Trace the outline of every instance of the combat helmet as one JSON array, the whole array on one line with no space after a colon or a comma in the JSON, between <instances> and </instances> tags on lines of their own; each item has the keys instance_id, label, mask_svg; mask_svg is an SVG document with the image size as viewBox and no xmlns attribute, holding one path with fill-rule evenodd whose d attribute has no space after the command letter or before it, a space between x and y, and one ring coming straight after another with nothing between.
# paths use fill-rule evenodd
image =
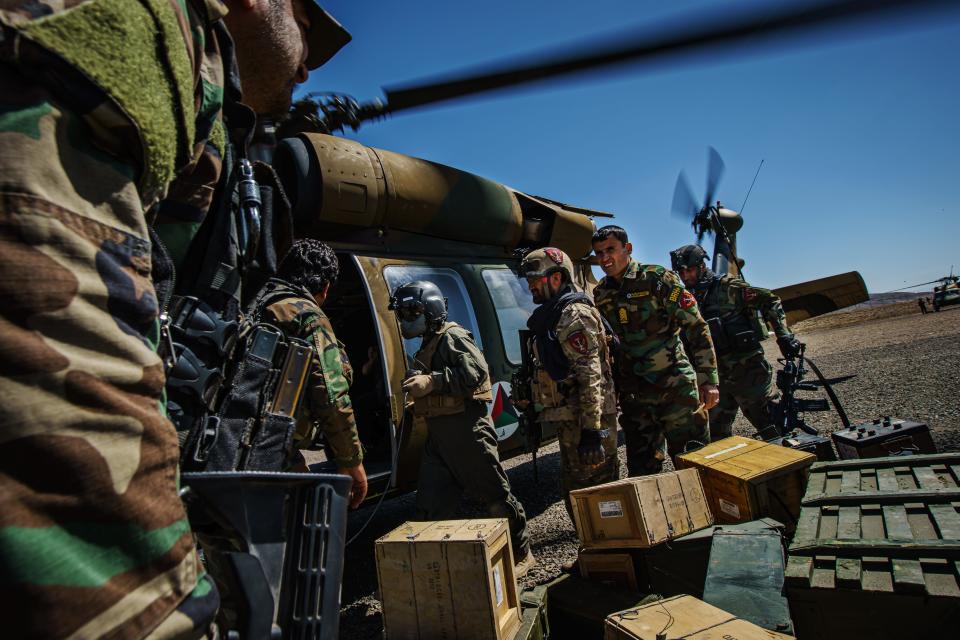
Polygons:
<instances>
[{"instance_id":1,"label":"combat helmet","mask_svg":"<svg viewBox=\"0 0 960 640\"><path fill-rule=\"evenodd\" d=\"M574 271L573 262L566 253L559 249L552 247L546 247L541 249L534 250L528 253L521 262L520 271L521 276L526 278L547 276L558 271L566 273L566 282L574 282Z\"/></svg>"},{"instance_id":2,"label":"combat helmet","mask_svg":"<svg viewBox=\"0 0 960 640\"><path fill-rule=\"evenodd\" d=\"M678 271L683 268L689 268L703 264L707 257L707 253L700 245L686 245L670 252L672 267L674 271Z\"/></svg>"},{"instance_id":3,"label":"combat helmet","mask_svg":"<svg viewBox=\"0 0 960 640\"><path fill-rule=\"evenodd\" d=\"M401 285L395 291L390 300L388 308L394 311L401 323L401 328L405 337L409 338L418 335L422 335L423 330L437 330L447 318L447 301L439 287L430 281L418 280ZM421 325L418 329L412 330L416 325Z\"/></svg>"}]
</instances>

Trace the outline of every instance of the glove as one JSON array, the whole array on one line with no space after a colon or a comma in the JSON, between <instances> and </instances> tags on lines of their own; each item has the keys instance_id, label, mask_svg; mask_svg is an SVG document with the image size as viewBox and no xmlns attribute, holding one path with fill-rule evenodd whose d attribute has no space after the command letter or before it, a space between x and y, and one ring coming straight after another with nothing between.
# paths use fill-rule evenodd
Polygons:
<instances>
[{"instance_id":1,"label":"glove","mask_svg":"<svg viewBox=\"0 0 960 640\"><path fill-rule=\"evenodd\" d=\"M792 334L777 337L777 343L782 355L786 358L793 358L799 356L802 345Z\"/></svg>"},{"instance_id":2,"label":"glove","mask_svg":"<svg viewBox=\"0 0 960 640\"><path fill-rule=\"evenodd\" d=\"M609 434L608 430L582 429L577 450L581 464L586 465L595 466L603 463L606 457L603 446L603 441Z\"/></svg>"},{"instance_id":3,"label":"glove","mask_svg":"<svg viewBox=\"0 0 960 640\"><path fill-rule=\"evenodd\" d=\"M428 395L434 390L434 380L432 376L427 374L419 374L410 377L402 382L402 390L413 397L418 399Z\"/></svg>"}]
</instances>

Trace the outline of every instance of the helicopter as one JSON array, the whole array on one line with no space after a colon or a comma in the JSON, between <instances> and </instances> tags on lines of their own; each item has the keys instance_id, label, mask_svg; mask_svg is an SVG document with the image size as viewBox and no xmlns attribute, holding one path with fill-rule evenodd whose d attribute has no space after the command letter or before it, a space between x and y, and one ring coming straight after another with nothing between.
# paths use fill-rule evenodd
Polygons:
<instances>
[{"instance_id":1,"label":"helicopter","mask_svg":"<svg viewBox=\"0 0 960 640\"><path fill-rule=\"evenodd\" d=\"M509 376L519 363L519 330L534 306L517 275L518 251L553 245L565 251L576 262L578 285L588 289L594 282L589 254L597 221L611 218L613 214L527 193L454 167L362 144L333 134L417 108L591 70L718 49L756 37L789 34L826 25L947 5L943 1L907 2L902 0L850 1L788 7L761 17L737 14L709 22L691 20L692 27L652 38L611 38L603 49L572 50L548 59L536 59L386 90L385 99L363 102L335 93L308 96L294 105L290 117L279 125L272 163L292 201L294 235L320 238L336 250L342 266L341 279L324 306L356 369L372 372L359 377L351 390L370 484L367 502L415 488L426 425L409 417L400 385L417 345L415 340L404 340L388 303L392 290L409 279L434 280L448 299L449 317L471 331L485 354L494 384L494 398L490 408L504 460L531 450L510 402ZM859 273L851 272L777 289L791 323L863 301L867 290ZM701 225L724 232L716 253L737 269L736 234L744 224L740 215L710 200ZM333 470L330 461L313 463L314 471ZM545 433L535 447L556 435Z\"/></svg>"},{"instance_id":2,"label":"helicopter","mask_svg":"<svg viewBox=\"0 0 960 640\"><path fill-rule=\"evenodd\" d=\"M896 289L895 291L900 291L919 287L931 284L935 284L933 291L933 305L934 311L939 312L942 307L956 304L960 304L960 276L953 275L953 267L952 264L949 275L930 281Z\"/></svg>"},{"instance_id":3,"label":"helicopter","mask_svg":"<svg viewBox=\"0 0 960 640\"><path fill-rule=\"evenodd\" d=\"M711 269L716 273L742 279L745 260L737 253L737 232L742 229L744 222L741 213L726 207L714 197L725 168L724 162L715 148L708 147L706 194L702 205L697 203L685 172L681 172L676 182L671 209L673 216L691 224L698 244L702 244L704 237L710 235L714 237ZM857 270L795 284L771 290L780 298L789 324L866 301L869 297L864 280ZM743 209L752 190L752 184L740 208ZM763 164L762 160L754 179L754 184Z\"/></svg>"}]
</instances>

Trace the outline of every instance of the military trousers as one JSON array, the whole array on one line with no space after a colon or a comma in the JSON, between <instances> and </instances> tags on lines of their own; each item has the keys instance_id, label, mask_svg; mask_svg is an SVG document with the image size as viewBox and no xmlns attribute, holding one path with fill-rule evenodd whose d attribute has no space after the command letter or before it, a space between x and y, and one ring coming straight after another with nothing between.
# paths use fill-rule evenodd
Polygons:
<instances>
[{"instance_id":1,"label":"military trousers","mask_svg":"<svg viewBox=\"0 0 960 640\"><path fill-rule=\"evenodd\" d=\"M582 430L576 421L546 422L542 425L544 432L549 433L551 428L555 429L558 436L561 465L559 482L561 491L569 517L573 521L571 501L569 495L570 491L593 486L617 480L619 476L619 461L617 453L617 421L615 413L601 416L601 426L609 432L603 443L606 458L603 463L596 465L585 465L581 463L578 450Z\"/></svg>"},{"instance_id":2,"label":"military trousers","mask_svg":"<svg viewBox=\"0 0 960 640\"><path fill-rule=\"evenodd\" d=\"M721 355L719 368L720 380L719 388L720 396L719 403L709 411L710 433L711 439L715 440L731 436L733 424L739 409L755 429L760 430L769 425L771 420L770 403L777 398L777 394L772 382L772 369L761 351L745 359L725 362Z\"/></svg>"},{"instance_id":3,"label":"military trousers","mask_svg":"<svg viewBox=\"0 0 960 640\"><path fill-rule=\"evenodd\" d=\"M461 497L465 495L484 504L490 516L508 518L515 560L521 560L529 549L529 540L526 528L526 515L521 504L512 493L509 480L499 460L498 441L484 402L467 400L465 411L459 414L426 418L428 434L421 460L416 503L416 519L426 521L452 519L456 516Z\"/></svg>"},{"instance_id":4,"label":"military trousers","mask_svg":"<svg viewBox=\"0 0 960 640\"><path fill-rule=\"evenodd\" d=\"M684 452L690 442L705 444L710 441L707 412L699 400L699 393L695 383L684 376L672 376L655 384L642 382L630 392L621 392L619 396L620 410L619 422L625 436L628 475L632 477L660 473L667 453L672 457Z\"/></svg>"}]
</instances>

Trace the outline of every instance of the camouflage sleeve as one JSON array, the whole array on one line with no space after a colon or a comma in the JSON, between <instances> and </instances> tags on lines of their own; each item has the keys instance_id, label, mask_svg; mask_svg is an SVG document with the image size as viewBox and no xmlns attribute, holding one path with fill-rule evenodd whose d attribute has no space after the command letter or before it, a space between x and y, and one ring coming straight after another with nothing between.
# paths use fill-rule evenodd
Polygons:
<instances>
[{"instance_id":1,"label":"camouflage sleeve","mask_svg":"<svg viewBox=\"0 0 960 640\"><path fill-rule=\"evenodd\" d=\"M455 327L446 332L441 343L438 347L434 362L440 362L443 368L433 371L441 381L440 389L434 390L441 393L466 397L470 397L487 378L488 370L485 358L468 331L459 327Z\"/></svg>"},{"instance_id":2,"label":"camouflage sleeve","mask_svg":"<svg viewBox=\"0 0 960 640\"><path fill-rule=\"evenodd\" d=\"M359 465L363 457L349 393L349 389L352 382L352 370L346 352L335 336L326 316L317 311L305 311L297 319L300 326L299 336L314 345L313 366L309 377L307 404L309 416L315 426L310 433L303 434L298 446L304 448L316 445L317 437L322 433L333 452L335 461L341 467L351 467Z\"/></svg>"},{"instance_id":3,"label":"camouflage sleeve","mask_svg":"<svg viewBox=\"0 0 960 640\"><path fill-rule=\"evenodd\" d=\"M716 357L708 325L701 316L695 296L685 288L677 275L671 271L665 271L662 277L665 294L664 303L667 313L678 322L683 338L683 343L697 375L697 385L710 384L719 384Z\"/></svg>"},{"instance_id":4,"label":"camouflage sleeve","mask_svg":"<svg viewBox=\"0 0 960 640\"><path fill-rule=\"evenodd\" d=\"M579 403L579 420L581 429L601 429L601 417L603 401L603 383L600 359L600 346L598 341L602 338L603 330L597 317L592 314L590 307L580 304L572 304L565 308L555 329L564 354L569 361L572 380L576 387Z\"/></svg>"},{"instance_id":5,"label":"camouflage sleeve","mask_svg":"<svg viewBox=\"0 0 960 640\"><path fill-rule=\"evenodd\" d=\"M740 280L730 282L731 288L735 289L735 294L745 308L759 310L764 320L772 326L777 337L784 336L791 333L788 327L785 314L783 310L780 298L769 289L754 287Z\"/></svg>"}]
</instances>

